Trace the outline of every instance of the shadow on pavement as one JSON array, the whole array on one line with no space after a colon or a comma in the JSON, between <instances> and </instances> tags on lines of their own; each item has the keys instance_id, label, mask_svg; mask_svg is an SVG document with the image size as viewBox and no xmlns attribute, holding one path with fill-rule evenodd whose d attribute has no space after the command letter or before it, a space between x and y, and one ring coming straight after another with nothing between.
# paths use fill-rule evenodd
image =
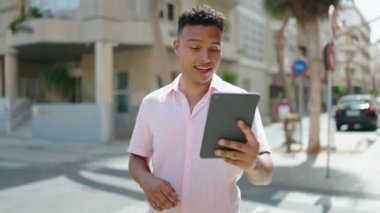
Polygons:
<instances>
[{"instance_id":1,"label":"shadow on pavement","mask_svg":"<svg viewBox=\"0 0 380 213\"><path fill-rule=\"evenodd\" d=\"M115 187L117 186L107 184L90 179L83 176L78 172L72 172L74 173L67 174L66 177L75 182L80 184L91 188L108 192L118 194L123 196L130 197L141 200L145 200L145 197L143 193L134 190L130 190L122 187ZM108 169L103 169L101 170L95 171L95 173L104 174L105 174L116 177L126 178L131 179L131 177L126 173L128 172L124 170Z\"/></svg>"},{"instance_id":2,"label":"shadow on pavement","mask_svg":"<svg viewBox=\"0 0 380 213\"><path fill-rule=\"evenodd\" d=\"M360 176L337 169L331 168L329 178L326 178L326 167L312 167L317 158L317 156L310 156L298 165L280 166L275 167L275 170L273 182L267 186L257 186L250 184L244 176L242 178L238 183L240 187L243 200L253 201L273 206L278 206L285 198L289 193L299 193L308 194L312 196L319 196L318 200L313 205L317 206L318 205L322 206L323 212L328 212L331 207L331 196L338 196L350 197L354 199L361 198L374 198L379 199L380 195L373 193L363 192L363 188Z\"/></svg>"}]
</instances>

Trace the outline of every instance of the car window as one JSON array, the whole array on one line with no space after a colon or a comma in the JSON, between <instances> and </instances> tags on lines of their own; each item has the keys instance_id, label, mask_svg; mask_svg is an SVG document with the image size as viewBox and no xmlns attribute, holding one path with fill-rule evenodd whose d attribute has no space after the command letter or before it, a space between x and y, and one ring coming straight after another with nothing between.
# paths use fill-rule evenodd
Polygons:
<instances>
[{"instance_id":1,"label":"car window","mask_svg":"<svg viewBox=\"0 0 380 213\"><path fill-rule=\"evenodd\" d=\"M343 100L339 102L338 105L339 107L344 108L350 106L359 106L364 104L368 104L369 102L369 100Z\"/></svg>"}]
</instances>

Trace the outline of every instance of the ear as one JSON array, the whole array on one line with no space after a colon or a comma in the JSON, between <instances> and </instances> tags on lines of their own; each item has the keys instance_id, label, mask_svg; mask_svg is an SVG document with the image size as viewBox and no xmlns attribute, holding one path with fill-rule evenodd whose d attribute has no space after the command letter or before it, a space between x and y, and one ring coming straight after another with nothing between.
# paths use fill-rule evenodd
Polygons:
<instances>
[{"instance_id":1,"label":"ear","mask_svg":"<svg viewBox=\"0 0 380 213\"><path fill-rule=\"evenodd\" d=\"M179 39L178 38L174 40L172 44L173 45L173 49L174 49L176 55L179 55L179 48L180 44L179 43Z\"/></svg>"}]
</instances>

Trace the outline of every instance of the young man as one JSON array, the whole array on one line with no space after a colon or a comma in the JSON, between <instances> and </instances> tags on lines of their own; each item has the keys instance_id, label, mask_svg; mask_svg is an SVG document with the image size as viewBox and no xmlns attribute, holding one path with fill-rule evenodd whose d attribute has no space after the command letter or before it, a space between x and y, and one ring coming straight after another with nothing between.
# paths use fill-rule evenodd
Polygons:
<instances>
[{"instance_id":1,"label":"young man","mask_svg":"<svg viewBox=\"0 0 380 213\"><path fill-rule=\"evenodd\" d=\"M255 118L251 129L239 120L237 124L246 136L247 143L243 144L235 141L223 140L218 141L220 145L235 150L231 151L217 150L215 154L223 158L213 159L200 159L200 151L211 93L215 91L226 92L239 92L244 93L245 91L222 80L215 73L220 65L222 46L222 39L224 24L224 16L208 6L199 6L185 12L179 17L177 38L173 43L174 50L180 61L181 74L171 84L153 92L145 97L140 107L129 148L130 156L129 170L132 177L141 187L151 207L150 212L155 211L201 213L234 213L239 212L239 205L240 193L236 184L244 171L251 183L261 185L270 184L273 171L273 165L270 155L270 150L266 140L259 112L256 111ZM150 160L153 160L150 168Z\"/></svg>"}]
</instances>

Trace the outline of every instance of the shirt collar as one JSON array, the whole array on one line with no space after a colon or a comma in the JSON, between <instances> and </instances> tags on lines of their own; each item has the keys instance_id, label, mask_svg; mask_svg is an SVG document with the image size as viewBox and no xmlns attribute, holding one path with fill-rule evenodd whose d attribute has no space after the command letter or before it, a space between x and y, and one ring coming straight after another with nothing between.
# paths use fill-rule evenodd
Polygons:
<instances>
[{"instance_id":1,"label":"shirt collar","mask_svg":"<svg viewBox=\"0 0 380 213\"><path fill-rule=\"evenodd\" d=\"M222 90L223 81L218 75L214 74L212 78L212 80L210 86L209 91L214 92L214 91L218 91ZM171 84L171 89L170 91L176 92L180 92L179 89L179 81L182 75L183 74L181 74L177 76Z\"/></svg>"}]
</instances>

